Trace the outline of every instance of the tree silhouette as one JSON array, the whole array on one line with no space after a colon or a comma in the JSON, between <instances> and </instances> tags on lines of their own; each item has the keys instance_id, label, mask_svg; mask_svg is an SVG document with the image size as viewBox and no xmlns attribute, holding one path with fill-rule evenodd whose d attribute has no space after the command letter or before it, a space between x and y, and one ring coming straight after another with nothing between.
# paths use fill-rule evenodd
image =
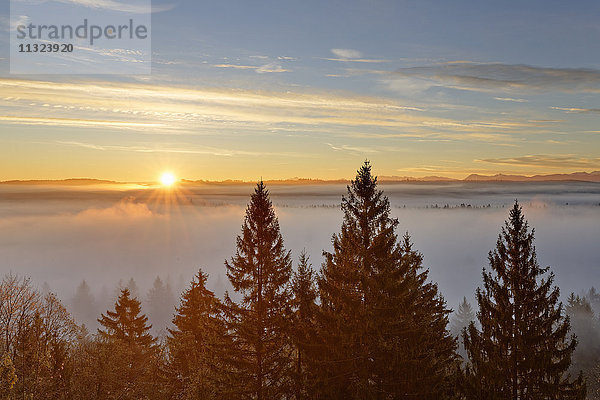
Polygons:
<instances>
[{"instance_id":1,"label":"tree silhouette","mask_svg":"<svg viewBox=\"0 0 600 400\"><path fill-rule=\"evenodd\" d=\"M572 292L567 301L566 307L566 315L569 317L573 333L576 335L578 343L577 347L573 355L573 362L570 371L575 373L582 371L587 383L588 393L595 393L600 387L596 378L596 373L595 369L600 360L600 326L590 303L586 297L576 296Z\"/></svg>"},{"instance_id":2,"label":"tree silhouette","mask_svg":"<svg viewBox=\"0 0 600 400\"><path fill-rule=\"evenodd\" d=\"M225 294L225 307L228 325L234 346L230 354L234 386L232 387L240 396L262 400L281 398L291 391L290 375L292 346L289 339L291 294L288 285L292 271L290 252L285 250L278 222L270 200L268 191L262 181L256 187L247 209L241 235L237 237L237 247L235 256L225 262L228 277L234 289L242 298L238 304L230 298L229 294Z\"/></svg>"},{"instance_id":3,"label":"tree silhouette","mask_svg":"<svg viewBox=\"0 0 600 400\"><path fill-rule=\"evenodd\" d=\"M586 296L592 307L596 314L600 314L600 293L594 288L596 287L591 287L588 292Z\"/></svg>"},{"instance_id":4,"label":"tree silhouette","mask_svg":"<svg viewBox=\"0 0 600 400\"><path fill-rule=\"evenodd\" d=\"M475 313L473 311L471 304L467 301L466 297L463 297L463 301L460 303L457 311L451 320L451 326L450 330L453 336L458 338L462 333L463 329L467 328L471 322L475 321L476 317ZM467 358L467 355L463 345L461 343L458 348L458 354L465 359Z\"/></svg>"},{"instance_id":5,"label":"tree silhouette","mask_svg":"<svg viewBox=\"0 0 600 400\"><path fill-rule=\"evenodd\" d=\"M571 363L571 358L576 346L575 338L567 338L570 327L569 319L562 316L563 308L559 300L559 288L553 287L554 273L547 275L549 268L542 268L538 265L534 244L534 232L530 230L519 205L516 201L498 238L496 248L489 255L490 271L483 269L483 289L476 290L479 308L478 317L481 327L480 331L472 322L464 332L464 343L469 359L465 377L465 394L468 399L585 399L585 390L581 377L573 382L566 373Z\"/></svg>"},{"instance_id":6,"label":"tree silhouette","mask_svg":"<svg viewBox=\"0 0 600 400\"><path fill-rule=\"evenodd\" d=\"M169 283L165 284L161 278L157 276L154 281L152 288L149 291L147 296L148 314L149 319L152 323L155 334L159 334L163 330L167 328L172 318L175 304L175 299Z\"/></svg>"},{"instance_id":7,"label":"tree silhouette","mask_svg":"<svg viewBox=\"0 0 600 400\"><path fill-rule=\"evenodd\" d=\"M311 398L312 390L310 386L313 380L313 372L307 358L311 350L311 343L315 340L314 336L315 318L317 310L317 306L316 302L317 298L316 277L305 251L304 249L300 255L297 271L293 275L291 284L293 296L292 304L294 313L293 317L292 338L294 342L296 354L294 377L295 385L294 393L297 399Z\"/></svg>"},{"instance_id":8,"label":"tree silhouette","mask_svg":"<svg viewBox=\"0 0 600 400\"><path fill-rule=\"evenodd\" d=\"M377 187L377 178L372 175L368 160L358 171L342 201L344 218L340 234L333 236L333 253L324 252L325 258L318 284L321 304L318 322L320 347L314 354L321 397L357 398L402 398L408 394L414 398L440 399L448 389L449 372L455 362L455 341L446 329L449 314L435 284L427 282L428 270L423 270L421 254L413 250L408 234L399 242L395 231L399 222L390 216L390 202Z\"/></svg>"},{"instance_id":9,"label":"tree silhouette","mask_svg":"<svg viewBox=\"0 0 600 400\"><path fill-rule=\"evenodd\" d=\"M75 294L71 300L71 310L76 320L80 324L85 324L88 326L95 325L97 316L99 312L96 301L91 291L90 287L84 279L77 288Z\"/></svg>"},{"instance_id":10,"label":"tree silhouette","mask_svg":"<svg viewBox=\"0 0 600 400\"><path fill-rule=\"evenodd\" d=\"M167 340L170 356L169 368L171 377L170 382L174 398L187 399L217 399L222 391L223 379L223 349L225 345L226 329L221 313L221 303L206 287L207 275L200 270L188 288L183 293L180 304L177 308L173 321L174 328L168 330L169 334Z\"/></svg>"},{"instance_id":11,"label":"tree silhouette","mask_svg":"<svg viewBox=\"0 0 600 400\"><path fill-rule=\"evenodd\" d=\"M135 297L131 297L129 289L125 288L121 292L114 306L114 311L108 310L98 321L102 327L98 332L103 344L100 354L101 364L99 369L109 368L118 373L110 375L106 380L99 382L100 387L99 392L104 393L117 393L127 399L136 399L144 396L152 390L152 370L156 353L155 340L149 333L151 326L147 324L148 319L141 311L141 304ZM104 373L110 371L100 371Z\"/></svg>"},{"instance_id":12,"label":"tree silhouette","mask_svg":"<svg viewBox=\"0 0 600 400\"><path fill-rule=\"evenodd\" d=\"M139 297L139 289L135 281L132 276L127 283L125 287L126 288L128 289L131 297L134 298L138 299Z\"/></svg>"}]
</instances>

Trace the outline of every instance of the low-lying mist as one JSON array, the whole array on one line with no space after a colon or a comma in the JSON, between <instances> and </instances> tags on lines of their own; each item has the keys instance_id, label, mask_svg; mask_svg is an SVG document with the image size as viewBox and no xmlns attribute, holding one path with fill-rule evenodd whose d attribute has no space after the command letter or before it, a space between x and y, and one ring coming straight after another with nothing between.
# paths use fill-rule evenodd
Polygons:
<instances>
[{"instance_id":1,"label":"low-lying mist","mask_svg":"<svg viewBox=\"0 0 600 400\"><path fill-rule=\"evenodd\" d=\"M246 205L253 190L252 185L228 185L184 186L171 192L162 189L117 187L79 187L0 185L0 272L27 275L40 285L57 293L78 320L93 325L95 315L111 306L118 286L125 286L133 277L141 300L149 302L149 292L158 276L176 299L199 268L210 274L208 286L220 296L229 288L223 262L234 254L236 237L240 232ZM481 281L481 269L487 265L487 254L493 248L512 201L519 199L530 225L535 228L538 259L542 266L551 265L563 297L600 285L600 258L597 245L600 234L600 184L570 182L566 183L463 183L441 184L381 184L382 188L390 199L394 216L400 220L398 235L408 231L416 248L422 252L432 280L437 282L450 307L455 308L464 295L473 303L475 290ZM339 204L346 190L344 185L273 185L269 187L286 245L296 259L302 249L306 249L315 270L321 266L323 250L331 250L331 236L339 231L342 215ZM75 297L84 279L94 300L94 313L86 313ZM167 323L154 319L157 329Z\"/></svg>"}]
</instances>

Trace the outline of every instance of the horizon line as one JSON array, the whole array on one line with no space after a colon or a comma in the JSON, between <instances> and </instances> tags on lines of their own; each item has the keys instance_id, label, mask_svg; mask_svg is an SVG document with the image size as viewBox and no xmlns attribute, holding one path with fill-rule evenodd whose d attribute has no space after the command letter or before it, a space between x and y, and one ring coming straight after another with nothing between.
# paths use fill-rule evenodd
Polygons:
<instances>
[{"instance_id":1,"label":"horizon line","mask_svg":"<svg viewBox=\"0 0 600 400\"><path fill-rule=\"evenodd\" d=\"M499 173L491 175L472 173L461 179L434 175L421 177L386 175L377 176L380 183L390 183L457 182L479 182L502 181L510 182L533 181L573 181L600 182L600 171L579 171L570 173L536 174L509 174ZM253 184L261 180L266 183L277 184L318 184L349 183L353 178L341 178L333 179L311 178L294 177L282 179L261 179L256 180L234 179L211 180L178 178L176 183L183 184ZM0 184L42 184L47 183L86 184L118 184L159 185L158 181L124 181L84 177L49 179L18 179L0 180Z\"/></svg>"}]
</instances>

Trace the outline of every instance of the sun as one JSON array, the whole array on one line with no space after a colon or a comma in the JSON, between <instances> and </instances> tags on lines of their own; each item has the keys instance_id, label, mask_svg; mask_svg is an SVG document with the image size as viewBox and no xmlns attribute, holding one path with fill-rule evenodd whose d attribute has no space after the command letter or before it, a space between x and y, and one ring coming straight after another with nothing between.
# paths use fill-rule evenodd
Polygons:
<instances>
[{"instance_id":1,"label":"sun","mask_svg":"<svg viewBox=\"0 0 600 400\"><path fill-rule=\"evenodd\" d=\"M163 172L161 176L160 177L160 181L162 185L166 187L170 187L173 186L176 182L176 178L174 174L170 172Z\"/></svg>"}]
</instances>

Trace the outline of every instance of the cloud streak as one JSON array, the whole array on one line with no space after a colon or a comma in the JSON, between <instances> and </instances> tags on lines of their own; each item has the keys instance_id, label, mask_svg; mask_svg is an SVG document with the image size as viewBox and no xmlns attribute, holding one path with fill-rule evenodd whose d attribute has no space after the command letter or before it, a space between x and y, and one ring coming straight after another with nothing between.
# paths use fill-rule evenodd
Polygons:
<instances>
[{"instance_id":1,"label":"cloud streak","mask_svg":"<svg viewBox=\"0 0 600 400\"><path fill-rule=\"evenodd\" d=\"M594 69L572 68L550 68L525 65L519 65L496 63L469 63L461 62L404 68L400 68L391 74L393 79L413 79L423 81L424 84L431 86L442 86L456 89L474 91L532 91L546 92L550 91L569 92L581 92L596 93L600 92L600 71ZM506 100L508 97L495 98Z\"/></svg>"},{"instance_id":2,"label":"cloud streak","mask_svg":"<svg viewBox=\"0 0 600 400\"><path fill-rule=\"evenodd\" d=\"M362 58L362 53L356 50L350 49L341 49L335 48L330 51L336 56L340 58L350 59L353 58Z\"/></svg>"},{"instance_id":3,"label":"cloud streak","mask_svg":"<svg viewBox=\"0 0 600 400\"><path fill-rule=\"evenodd\" d=\"M556 168L580 168L587 169L600 168L600 158L590 158L580 157L573 155L528 155L524 156L507 158L492 158L477 160L476 161L501 165L507 165L533 167Z\"/></svg>"},{"instance_id":4,"label":"cloud streak","mask_svg":"<svg viewBox=\"0 0 600 400\"><path fill-rule=\"evenodd\" d=\"M142 132L155 133L201 133L211 129L234 129L238 128L269 131L296 126L303 130L320 131L333 129L350 133L347 128L377 128L383 130L395 130L402 128L419 138L451 132L454 139L461 139L461 135L466 133L475 134L468 139L488 140L501 131L508 132L526 128L535 128L540 123L496 120L458 120L427 115L423 107L404 104L392 99L350 95L338 95L327 93L296 93L200 88L196 89L142 84L123 83L119 84L96 81L69 83L5 79L0 79L0 104L6 108L0 119L4 123L33 125L99 127L122 129L136 129Z\"/></svg>"},{"instance_id":5,"label":"cloud streak","mask_svg":"<svg viewBox=\"0 0 600 400\"><path fill-rule=\"evenodd\" d=\"M370 59L364 58L361 52L356 50L350 49L343 49L335 48L331 50L332 54L337 57L331 58L321 58L328 61L352 62L363 63L378 63L389 62L386 60L374 59Z\"/></svg>"},{"instance_id":6,"label":"cloud streak","mask_svg":"<svg viewBox=\"0 0 600 400\"><path fill-rule=\"evenodd\" d=\"M142 153L186 154L209 155L230 157L242 155L245 156L265 156L306 157L306 155L300 153L288 152L279 153L251 151L219 148L189 144L185 147L165 147L164 145L158 146L139 146L141 145L129 146L102 145L91 143L68 141L57 141L56 143L64 145L80 147L93 150L106 151L120 151Z\"/></svg>"},{"instance_id":7,"label":"cloud streak","mask_svg":"<svg viewBox=\"0 0 600 400\"><path fill-rule=\"evenodd\" d=\"M130 13L145 14L149 12L149 6L150 2L140 2L137 4L134 2L124 3L112 0L55 0L63 3L82 6L95 9L102 9ZM161 12L170 10L174 8L174 5L170 4L171 5L156 5L151 7L151 12Z\"/></svg>"},{"instance_id":8,"label":"cloud streak","mask_svg":"<svg viewBox=\"0 0 600 400\"><path fill-rule=\"evenodd\" d=\"M245 65L229 64L215 64L214 67L219 68L228 68L242 70L253 70L257 73L261 74L266 73L272 73L291 72L291 70L283 68L280 64L271 63L260 66Z\"/></svg>"},{"instance_id":9,"label":"cloud streak","mask_svg":"<svg viewBox=\"0 0 600 400\"><path fill-rule=\"evenodd\" d=\"M523 103L528 102L528 100L522 99L512 98L500 97L496 97L493 99L500 101L508 102L512 102Z\"/></svg>"},{"instance_id":10,"label":"cloud streak","mask_svg":"<svg viewBox=\"0 0 600 400\"><path fill-rule=\"evenodd\" d=\"M598 108L585 108L565 107L551 107L552 109L566 112L567 113L600 113L600 109Z\"/></svg>"}]
</instances>

